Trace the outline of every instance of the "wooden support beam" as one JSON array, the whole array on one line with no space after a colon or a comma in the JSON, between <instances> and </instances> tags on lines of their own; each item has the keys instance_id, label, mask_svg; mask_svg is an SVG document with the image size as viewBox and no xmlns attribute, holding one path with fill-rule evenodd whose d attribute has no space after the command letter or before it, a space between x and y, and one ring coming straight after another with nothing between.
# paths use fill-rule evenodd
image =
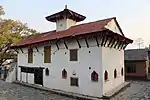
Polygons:
<instances>
[{"instance_id":1,"label":"wooden support beam","mask_svg":"<svg viewBox=\"0 0 150 100\"><path fill-rule=\"evenodd\" d=\"M37 51L38 53L39 51L36 45L35 47Z\"/></svg>"},{"instance_id":2,"label":"wooden support beam","mask_svg":"<svg viewBox=\"0 0 150 100\"><path fill-rule=\"evenodd\" d=\"M125 49L128 44L126 43L123 47L123 51Z\"/></svg>"},{"instance_id":3,"label":"wooden support beam","mask_svg":"<svg viewBox=\"0 0 150 100\"><path fill-rule=\"evenodd\" d=\"M105 39L105 35L102 33L103 34L101 38L102 38L101 45L102 47Z\"/></svg>"},{"instance_id":4,"label":"wooden support beam","mask_svg":"<svg viewBox=\"0 0 150 100\"><path fill-rule=\"evenodd\" d=\"M59 47L57 42L56 41L56 46L59 51Z\"/></svg>"},{"instance_id":5,"label":"wooden support beam","mask_svg":"<svg viewBox=\"0 0 150 100\"><path fill-rule=\"evenodd\" d=\"M114 39L112 42L112 43L110 47L112 48L116 40Z\"/></svg>"},{"instance_id":6,"label":"wooden support beam","mask_svg":"<svg viewBox=\"0 0 150 100\"><path fill-rule=\"evenodd\" d=\"M58 38L55 43L58 50L59 50L58 42L59 40Z\"/></svg>"},{"instance_id":7,"label":"wooden support beam","mask_svg":"<svg viewBox=\"0 0 150 100\"><path fill-rule=\"evenodd\" d=\"M88 49L89 47L89 45L87 40L86 37L84 39L87 46Z\"/></svg>"},{"instance_id":8,"label":"wooden support beam","mask_svg":"<svg viewBox=\"0 0 150 100\"><path fill-rule=\"evenodd\" d=\"M18 53L20 53L16 50L18 49L13 49Z\"/></svg>"},{"instance_id":9,"label":"wooden support beam","mask_svg":"<svg viewBox=\"0 0 150 100\"><path fill-rule=\"evenodd\" d=\"M109 47L113 40L112 36L111 38L108 45L107 46Z\"/></svg>"},{"instance_id":10,"label":"wooden support beam","mask_svg":"<svg viewBox=\"0 0 150 100\"><path fill-rule=\"evenodd\" d=\"M126 42L123 42L120 48L121 49L122 49L125 43Z\"/></svg>"},{"instance_id":11,"label":"wooden support beam","mask_svg":"<svg viewBox=\"0 0 150 100\"><path fill-rule=\"evenodd\" d=\"M64 43L65 46L67 50L68 48L67 44L65 40L64 41L63 39Z\"/></svg>"},{"instance_id":12,"label":"wooden support beam","mask_svg":"<svg viewBox=\"0 0 150 100\"><path fill-rule=\"evenodd\" d=\"M75 37L74 37L77 42L77 43L79 47L80 49L81 47L81 46L78 39Z\"/></svg>"},{"instance_id":13,"label":"wooden support beam","mask_svg":"<svg viewBox=\"0 0 150 100\"><path fill-rule=\"evenodd\" d=\"M22 49L23 48L18 48L20 49L22 53L24 53Z\"/></svg>"},{"instance_id":14,"label":"wooden support beam","mask_svg":"<svg viewBox=\"0 0 150 100\"><path fill-rule=\"evenodd\" d=\"M109 37L107 35L104 43L104 48L107 42Z\"/></svg>"},{"instance_id":15,"label":"wooden support beam","mask_svg":"<svg viewBox=\"0 0 150 100\"><path fill-rule=\"evenodd\" d=\"M30 46L30 48L33 53L33 50Z\"/></svg>"},{"instance_id":16,"label":"wooden support beam","mask_svg":"<svg viewBox=\"0 0 150 100\"><path fill-rule=\"evenodd\" d=\"M98 48L99 47L99 43L97 37L98 36L93 37L95 38Z\"/></svg>"},{"instance_id":17,"label":"wooden support beam","mask_svg":"<svg viewBox=\"0 0 150 100\"><path fill-rule=\"evenodd\" d=\"M118 39L116 44L115 44L114 48L116 48L119 43L119 39Z\"/></svg>"},{"instance_id":18,"label":"wooden support beam","mask_svg":"<svg viewBox=\"0 0 150 100\"><path fill-rule=\"evenodd\" d=\"M119 49L121 45L123 42L119 42L118 46L118 50Z\"/></svg>"}]
</instances>

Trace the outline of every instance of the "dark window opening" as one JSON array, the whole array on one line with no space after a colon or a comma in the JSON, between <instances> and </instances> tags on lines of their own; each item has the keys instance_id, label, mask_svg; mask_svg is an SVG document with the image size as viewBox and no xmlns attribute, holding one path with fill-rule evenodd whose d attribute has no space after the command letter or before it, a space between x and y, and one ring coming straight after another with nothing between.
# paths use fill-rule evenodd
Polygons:
<instances>
[{"instance_id":1,"label":"dark window opening","mask_svg":"<svg viewBox=\"0 0 150 100\"><path fill-rule=\"evenodd\" d=\"M124 75L124 71L122 67L121 69L121 75L123 76Z\"/></svg>"},{"instance_id":2,"label":"dark window opening","mask_svg":"<svg viewBox=\"0 0 150 100\"><path fill-rule=\"evenodd\" d=\"M45 70L45 75L48 76L49 76L49 69L47 67Z\"/></svg>"},{"instance_id":3,"label":"dark window opening","mask_svg":"<svg viewBox=\"0 0 150 100\"><path fill-rule=\"evenodd\" d=\"M20 66L21 68L21 72L30 73L34 73L34 68L26 67Z\"/></svg>"},{"instance_id":4,"label":"dark window opening","mask_svg":"<svg viewBox=\"0 0 150 100\"><path fill-rule=\"evenodd\" d=\"M126 66L126 72L129 73L136 73L136 65L134 64L129 64L127 65Z\"/></svg>"},{"instance_id":5,"label":"dark window opening","mask_svg":"<svg viewBox=\"0 0 150 100\"><path fill-rule=\"evenodd\" d=\"M91 81L96 82L98 81L98 75L94 70L91 75Z\"/></svg>"},{"instance_id":6,"label":"dark window opening","mask_svg":"<svg viewBox=\"0 0 150 100\"><path fill-rule=\"evenodd\" d=\"M114 73L114 78L118 77L117 76L117 70L115 68Z\"/></svg>"},{"instance_id":7,"label":"dark window opening","mask_svg":"<svg viewBox=\"0 0 150 100\"><path fill-rule=\"evenodd\" d=\"M78 83L78 78L75 78L71 77L70 80L70 85L73 86L79 86Z\"/></svg>"},{"instance_id":8,"label":"dark window opening","mask_svg":"<svg viewBox=\"0 0 150 100\"><path fill-rule=\"evenodd\" d=\"M105 71L104 76L104 80L107 81L108 79L108 73L109 72Z\"/></svg>"},{"instance_id":9,"label":"dark window opening","mask_svg":"<svg viewBox=\"0 0 150 100\"><path fill-rule=\"evenodd\" d=\"M62 78L65 79L67 78L67 71L64 69L62 72Z\"/></svg>"},{"instance_id":10,"label":"dark window opening","mask_svg":"<svg viewBox=\"0 0 150 100\"><path fill-rule=\"evenodd\" d=\"M76 49L71 49L70 52L70 61L77 61L78 59L78 50Z\"/></svg>"}]
</instances>

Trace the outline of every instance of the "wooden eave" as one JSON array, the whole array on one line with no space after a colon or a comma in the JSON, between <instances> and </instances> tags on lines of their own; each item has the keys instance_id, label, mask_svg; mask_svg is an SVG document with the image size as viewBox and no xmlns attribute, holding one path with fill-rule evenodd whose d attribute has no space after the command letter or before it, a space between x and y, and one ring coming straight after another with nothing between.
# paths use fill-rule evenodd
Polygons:
<instances>
[{"instance_id":1,"label":"wooden eave","mask_svg":"<svg viewBox=\"0 0 150 100\"><path fill-rule=\"evenodd\" d=\"M56 13L46 17L47 20L51 22L56 22L58 20L66 18L71 19L77 22L83 21L86 17L82 15L68 9L64 9L63 11Z\"/></svg>"}]
</instances>

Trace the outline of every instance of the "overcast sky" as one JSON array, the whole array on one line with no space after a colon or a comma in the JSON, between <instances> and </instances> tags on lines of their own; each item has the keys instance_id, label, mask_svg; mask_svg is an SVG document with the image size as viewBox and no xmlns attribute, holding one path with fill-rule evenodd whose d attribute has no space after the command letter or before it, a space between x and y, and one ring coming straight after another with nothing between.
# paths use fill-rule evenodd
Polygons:
<instances>
[{"instance_id":1,"label":"overcast sky","mask_svg":"<svg viewBox=\"0 0 150 100\"><path fill-rule=\"evenodd\" d=\"M5 13L6 13L4 17L6 18L10 18L15 20L19 20L25 23L28 23L28 26L37 30L41 32L49 31L55 29L55 24L50 22L46 21L45 17L48 15L52 14L64 9L64 7L67 3L69 9L73 10L86 16L86 20L81 23L99 20L104 18L113 17L117 17L117 21L118 21L125 35L126 36L134 40L138 38L143 38L145 46L149 44L150 44L150 0L0 0L0 4L4 7ZM136 48L138 47L134 44L128 47Z\"/></svg>"}]
</instances>

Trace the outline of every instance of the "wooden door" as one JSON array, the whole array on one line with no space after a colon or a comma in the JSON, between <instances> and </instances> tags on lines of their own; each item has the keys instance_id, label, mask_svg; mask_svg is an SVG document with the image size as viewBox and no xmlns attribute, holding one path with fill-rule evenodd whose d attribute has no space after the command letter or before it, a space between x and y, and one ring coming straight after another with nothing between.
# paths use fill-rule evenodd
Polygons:
<instances>
[{"instance_id":1,"label":"wooden door","mask_svg":"<svg viewBox=\"0 0 150 100\"><path fill-rule=\"evenodd\" d=\"M43 86L43 69L41 68L35 68L34 75L34 82L35 84L39 84Z\"/></svg>"}]
</instances>

